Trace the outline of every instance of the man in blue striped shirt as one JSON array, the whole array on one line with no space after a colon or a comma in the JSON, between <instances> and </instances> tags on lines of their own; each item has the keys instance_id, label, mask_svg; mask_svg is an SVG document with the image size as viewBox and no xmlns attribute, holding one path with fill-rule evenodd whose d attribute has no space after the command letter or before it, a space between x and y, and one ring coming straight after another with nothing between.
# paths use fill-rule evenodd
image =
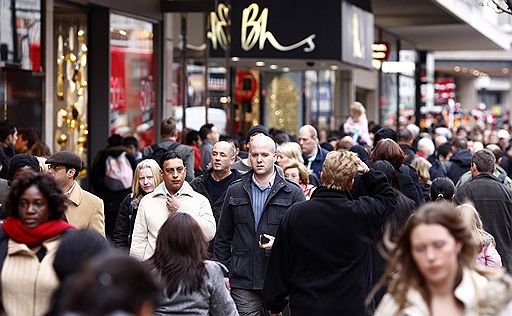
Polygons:
<instances>
[{"instance_id":1,"label":"man in blue striped shirt","mask_svg":"<svg viewBox=\"0 0 512 316\"><path fill-rule=\"evenodd\" d=\"M298 185L282 177L276 170L274 165L276 158L276 144L270 137L263 135L257 135L251 142L249 157L252 170L243 175L228 188L222 210L214 250L214 258L228 267L232 296L241 316L259 316L268 314L263 305L262 291L267 262L280 221L290 206L305 199L303 192Z\"/></svg>"}]
</instances>

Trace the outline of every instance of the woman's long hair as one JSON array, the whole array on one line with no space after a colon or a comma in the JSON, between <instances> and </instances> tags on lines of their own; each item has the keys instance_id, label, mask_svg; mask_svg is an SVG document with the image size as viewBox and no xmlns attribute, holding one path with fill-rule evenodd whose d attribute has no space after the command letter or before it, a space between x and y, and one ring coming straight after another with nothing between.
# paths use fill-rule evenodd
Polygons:
<instances>
[{"instance_id":1,"label":"woman's long hair","mask_svg":"<svg viewBox=\"0 0 512 316\"><path fill-rule=\"evenodd\" d=\"M446 228L454 239L462 244L462 249L458 256L458 265L457 278L455 284L457 286L462 278L462 268L475 268L476 245L471 233L467 225L453 204L444 201L425 204L419 208L415 214L410 217L404 230L391 252L387 267L384 275L377 287L382 286L387 279L390 279L388 293L392 296L399 306L399 311L405 307L407 294L410 288L414 288L419 291L429 306L431 297L424 278L416 265L411 252L411 236L413 229L422 224L438 224Z\"/></svg>"},{"instance_id":2,"label":"woman's long hair","mask_svg":"<svg viewBox=\"0 0 512 316\"><path fill-rule=\"evenodd\" d=\"M404 152L396 142L390 139L381 139L377 144L371 154L371 158L370 159L372 163L378 160L385 160L391 163L396 170L399 170L402 164L404 163L406 156Z\"/></svg>"},{"instance_id":3,"label":"woman's long hair","mask_svg":"<svg viewBox=\"0 0 512 316\"><path fill-rule=\"evenodd\" d=\"M170 215L159 231L154 255L149 260L160 275L167 291L167 296L170 296L178 291L183 294L189 294L200 289L204 278L207 272L204 263L207 258L207 252L208 244L206 241L199 225L189 214L176 212Z\"/></svg>"},{"instance_id":4,"label":"woman's long hair","mask_svg":"<svg viewBox=\"0 0 512 316\"><path fill-rule=\"evenodd\" d=\"M138 163L134 172L134 176L133 180L132 189L133 198L137 198L137 197L145 195L145 193L142 189L139 184L139 173L141 169L145 168L149 168L152 172L154 180L154 184L155 188L163 181L161 174L161 168L155 160L151 159L145 159Z\"/></svg>"}]
</instances>

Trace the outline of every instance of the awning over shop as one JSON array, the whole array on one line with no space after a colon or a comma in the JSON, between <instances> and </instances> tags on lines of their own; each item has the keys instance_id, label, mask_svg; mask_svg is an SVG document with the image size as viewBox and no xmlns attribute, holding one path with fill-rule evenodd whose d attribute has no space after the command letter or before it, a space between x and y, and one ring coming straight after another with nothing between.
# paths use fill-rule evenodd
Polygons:
<instances>
[{"instance_id":1,"label":"awning over shop","mask_svg":"<svg viewBox=\"0 0 512 316\"><path fill-rule=\"evenodd\" d=\"M483 17L482 10L489 9L491 14L495 14L491 8L483 8L478 5L478 1L450 0L371 0L372 9L375 16L375 25L384 29L414 44L420 49L433 51L442 50L490 50L495 49L506 50L510 49L511 39L505 32Z\"/></svg>"}]
</instances>

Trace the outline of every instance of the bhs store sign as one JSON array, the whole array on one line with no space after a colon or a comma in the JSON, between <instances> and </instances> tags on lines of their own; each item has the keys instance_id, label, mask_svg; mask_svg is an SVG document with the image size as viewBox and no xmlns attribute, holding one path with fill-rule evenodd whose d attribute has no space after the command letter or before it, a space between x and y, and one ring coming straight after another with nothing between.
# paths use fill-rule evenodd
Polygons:
<instances>
[{"instance_id":1,"label":"bhs store sign","mask_svg":"<svg viewBox=\"0 0 512 316\"><path fill-rule=\"evenodd\" d=\"M219 3L215 11L210 13L210 29L207 35L211 42L211 48L210 55L214 57L224 56L224 52L229 46L232 56L251 58L288 58L330 60L345 61L354 64L371 67L371 45L373 41L373 15L342 1L323 1L321 6L316 1L306 0L257 0L237 0L231 2L231 9L224 3ZM231 31L230 37L228 29L231 24Z\"/></svg>"}]
</instances>

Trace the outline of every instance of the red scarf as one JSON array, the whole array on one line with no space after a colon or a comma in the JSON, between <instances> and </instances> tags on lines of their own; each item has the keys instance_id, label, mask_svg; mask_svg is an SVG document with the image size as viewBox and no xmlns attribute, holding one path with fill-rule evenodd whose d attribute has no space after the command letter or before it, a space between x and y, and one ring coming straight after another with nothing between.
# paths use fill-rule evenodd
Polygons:
<instances>
[{"instance_id":1,"label":"red scarf","mask_svg":"<svg viewBox=\"0 0 512 316\"><path fill-rule=\"evenodd\" d=\"M32 247L40 245L46 240L59 235L66 230L75 227L62 220L51 220L44 222L33 228L29 228L22 223L20 219L12 217L9 217L3 221L3 229L6 235L11 239L19 243L25 244L29 247Z\"/></svg>"}]
</instances>

